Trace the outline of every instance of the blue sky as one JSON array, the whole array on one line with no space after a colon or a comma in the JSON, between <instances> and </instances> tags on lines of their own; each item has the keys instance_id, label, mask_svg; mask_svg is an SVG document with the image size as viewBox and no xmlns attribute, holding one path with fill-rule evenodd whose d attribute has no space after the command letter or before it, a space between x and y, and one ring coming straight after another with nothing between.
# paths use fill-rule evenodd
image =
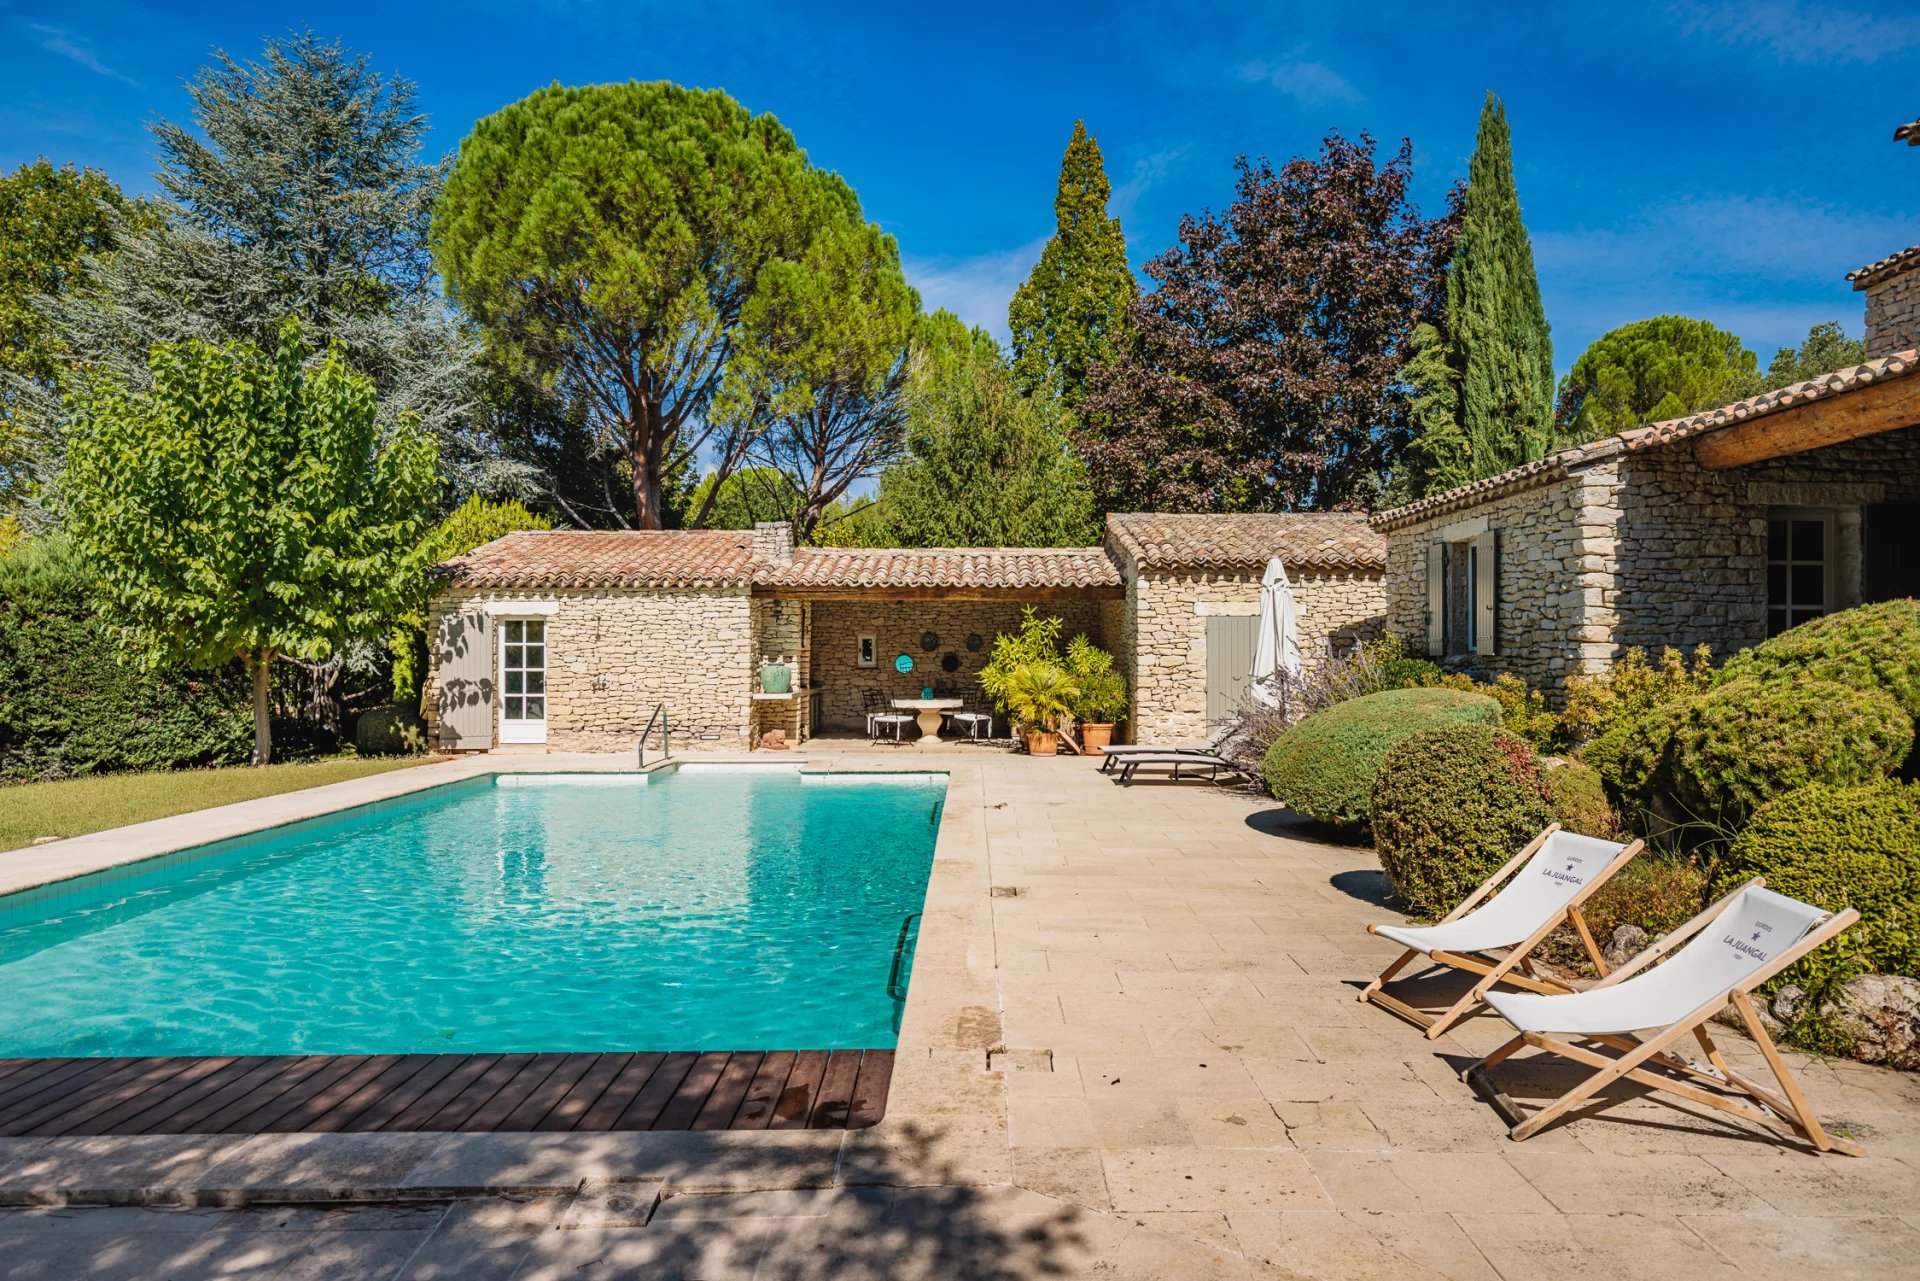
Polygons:
<instances>
[{"instance_id":1,"label":"blue sky","mask_svg":"<svg viewBox=\"0 0 1920 1281\"><path fill-rule=\"evenodd\" d=\"M922 298L1004 334L1006 302L1051 230L1051 200L1060 154L1075 118L1085 118L1103 147L1136 266L1173 242L1180 216L1229 201L1234 156L1311 153L1328 127L1414 141L1421 203L1436 212L1447 184L1464 171L1483 93L1501 93L1513 124L1521 198L1532 234L1560 369L1606 328L1668 310L1704 317L1740 334L1763 359L1825 318L1859 331L1861 308L1843 273L1920 239L1920 152L1891 144L1893 126L1920 115L1920 31L1909 6L1764 0L1594 5L1261 4L1233 14L1196 3L1112 6L687 3L209 3L180 5L0 3L0 166L41 156L101 167L131 190L150 190L148 120L189 115L183 84L216 46L251 57L264 36L311 24L418 82L437 148L453 149L475 119L545 83L664 78L726 89L752 109L777 114L818 162L845 174L872 217L895 235Z\"/></svg>"}]
</instances>

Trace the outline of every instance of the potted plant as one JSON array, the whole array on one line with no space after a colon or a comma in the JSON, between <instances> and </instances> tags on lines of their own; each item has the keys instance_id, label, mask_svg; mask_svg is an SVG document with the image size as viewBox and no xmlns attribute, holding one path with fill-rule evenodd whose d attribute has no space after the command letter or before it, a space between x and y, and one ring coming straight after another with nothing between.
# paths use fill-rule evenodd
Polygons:
<instances>
[{"instance_id":1,"label":"potted plant","mask_svg":"<svg viewBox=\"0 0 1920 1281\"><path fill-rule=\"evenodd\" d=\"M1020 664L1005 675L1002 696L1009 713L1020 727L1030 755L1051 756L1058 751L1058 728L1062 719L1070 715L1079 692L1068 672L1059 665L1044 660Z\"/></svg>"},{"instance_id":2,"label":"potted plant","mask_svg":"<svg viewBox=\"0 0 1920 1281\"><path fill-rule=\"evenodd\" d=\"M1127 713L1128 691L1123 677L1114 668L1112 655L1092 644L1083 634L1070 641L1066 655L1066 669L1078 692L1071 713L1079 723L1080 748L1088 752L1098 751L1112 742L1117 721Z\"/></svg>"}]
</instances>

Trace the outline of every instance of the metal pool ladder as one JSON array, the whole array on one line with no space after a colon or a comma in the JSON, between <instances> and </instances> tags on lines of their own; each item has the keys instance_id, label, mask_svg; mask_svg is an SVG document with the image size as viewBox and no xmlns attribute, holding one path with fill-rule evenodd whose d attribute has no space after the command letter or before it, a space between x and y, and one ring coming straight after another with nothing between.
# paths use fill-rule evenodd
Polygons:
<instances>
[{"instance_id":1,"label":"metal pool ladder","mask_svg":"<svg viewBox=\"0 0 1920 1281\"><path fill-rule=\"evenodd\" d=\"M667 759L671 756L669 740L669 720L667 706L664 700L656 704L645 727L640 734L637 752L639 769L646 766L646 743L656 723L660 725L661 749L661 759Z\"/></svg>"},{"instance_id":2,"label":"metal pool ladder","mask_svg":"<svg viewBox=\"0 0 1920 1281\"><path fill-rule=\"evenodd\" d=\"M912 926L921 916L919 910L906 915L903 919L893 952L887 988L889 996L896 1002L904 1003L906 996L901 973L902 963L906 952L908 936Z\"/></svg>"}]
</instances>

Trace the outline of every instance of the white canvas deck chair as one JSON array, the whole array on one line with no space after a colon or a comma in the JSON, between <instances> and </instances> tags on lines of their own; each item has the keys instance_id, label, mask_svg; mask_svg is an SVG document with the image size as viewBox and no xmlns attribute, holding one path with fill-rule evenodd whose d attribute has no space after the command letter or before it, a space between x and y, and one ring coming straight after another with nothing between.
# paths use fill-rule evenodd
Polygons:
<instances>
[{"instance_id":1,"label":"white canvas deck chair","mask_svg":"<svg viewBox=\"0 0 1920 1281\"><path fill-rule=\"evenodd\" d=\"M1408 949L1361 992L1361 998L1425 1028L1428 1039L1435 1039L1485 1001L1488 993L1501 982L1537 993L1562 993L1574 990L1568 985L1535 973L1528 954L1563 923L1571 923L1594 964L1604 976L1607 967L1580 911L1581 903L1642 849L1642 841L1624 845L1566 832L1553 823L1438 923L1430 926L1371 925L1368 931L1402 944ZM1471 989L1437 1017L1386 993L1382 987L1422 955L1433 963L1481 976ZM1487 953L1503 947L1507 952L1498 960Z\"/></svg>"},{"instance_id":2,"label":"white canvas deck chair","mask_svg":"<svg viewBox=\"0 0 1920 1281\"><path fill-rule=\"evenodd\" d=\"M1757 877L1707 909L1590 989L1572 994L1489 993L1488 1004L1520 1033L1461 1074L1508 1120L1512 1139L1526 1140L1616 1080L1630 1080L1742 1118L1777 1133L1806 1140L1819 1150L1864 1155L1864 1148L1829 1134L1820 1124L1761 1023L1749 993L1840 933L1859 918L1853 908L1834 913L1767 890ZM1595 1069L1577 1086L1529 1117L1490 1083L1486 1072L1528 1045ZM1709 1036L1704 1025L1730 1003L1756 1043L1777 1084L1777 1091L1730 1068ZM1706 1062L1689 1060L1674 1051L1688 1037L1697 1042Z\"/></svg>"}]
</instances>

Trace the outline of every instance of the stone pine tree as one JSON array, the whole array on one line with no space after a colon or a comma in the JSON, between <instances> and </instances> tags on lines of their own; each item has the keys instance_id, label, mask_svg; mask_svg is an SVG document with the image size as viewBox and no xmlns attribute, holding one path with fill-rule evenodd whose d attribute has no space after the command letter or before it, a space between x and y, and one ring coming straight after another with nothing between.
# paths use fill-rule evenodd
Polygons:
<instances>
[{"instance_id":1,"label":"stone pine tree","mask_svg":"<svg viewBox=\"0 0 1920 1281\"><path fill-rule=\"evenodd\" d=\"M1472 445L1472 468L1476 477L1491 476L1544 453L1551 443L1554 388L1551 340L1514 179L1511 139L1504 105L1490 92L1482 112L1448 280L1450 361L1460 379L1460 423Z\"/></svg>"},{"instance_id":2,"label":"stone pine tree","mask_svg":"<svg viewBox=\"0 0 1920 1281\"><path fill-rule=\"evenodd\" d=\"M1077 121L1063 158L1055 202L1056 228L1030 278L1014 293L1009 312L1014 384L1027 396L1045 390L1071 412L1084 400L1088 368L1093 362L1113 360L1137 286L1127 260L1126 244L1119 221L1107 213L1111 189L1097 141L1087 133L1084 122Z\"/></svg>"}]
</instances>

